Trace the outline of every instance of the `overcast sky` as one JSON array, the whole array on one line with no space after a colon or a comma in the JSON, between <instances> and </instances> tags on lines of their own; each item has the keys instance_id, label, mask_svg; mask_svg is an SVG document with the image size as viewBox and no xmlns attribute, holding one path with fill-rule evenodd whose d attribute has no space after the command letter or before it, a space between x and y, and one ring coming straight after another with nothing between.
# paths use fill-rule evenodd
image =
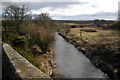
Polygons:
<instances>
[{"instance_id":1,"label":"overcast sky","mask_svg":"<svg viewBox=\"0 0 120 80\"><path fill-rule=\"evenodd\" d=\"M4 0L3 2L2 0L2 7L8 6L8 5L10 1L12 5L13 4L25 4L31 9L31 13L34 14L39 14L45 12L49 13L50 15L53 19L61 20L65 19L63 20L87 20L100 19L113 20L117 20L118 12L118 4L119 0L76 0L72 1L72 0L71 1L69 0L70 2L64 0L58 1L53 0L50 2L49 0L49 2L45 0L44 1L42 0L33 0L35 1L31 0L31 1L29 0L29 2L25 2L26 1L22 2L23 0L20 0L21 2L15 2L15 0L9 0L9 1L8 3L8 0Z\"/></svg>"}]
</instances>

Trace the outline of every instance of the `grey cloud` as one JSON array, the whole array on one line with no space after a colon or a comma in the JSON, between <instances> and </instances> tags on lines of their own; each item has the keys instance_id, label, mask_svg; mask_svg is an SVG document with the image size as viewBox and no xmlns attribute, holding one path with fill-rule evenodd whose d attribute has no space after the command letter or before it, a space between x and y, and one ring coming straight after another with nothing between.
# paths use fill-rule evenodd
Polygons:
<instances>
[{"instance_id":1,"label":"grey cloud","mask_svg":"<svg viewBox=\"0 0 120 80\"><path fill-rule=\"evenodd\" d=\"M117 12L113 13L114 12L100 12L96 13L90 16L94 17L98 16L101 17L105 17L108 16L106 17L111 16L117 16L118 15Z\"/></svg>"},{"instance_id":2,"label":"grey cloud","mask_svg":"<svg viewBox=\"0 0 120 80\"><path fill-rule=\"evenodd\" d=\"M59 8L59 7L63 8L68 6L69 5L78 4L83 5L88 3L86 2L19 2L21 3L17 2L11 2L10 4L23 4L27 5L30 9L34 9L35 10L46 7ZM8 6L9 5L9 2L2 2L3 7L4 6Z\"/></svg>"},{"instance_id":3,"label":"grey cloud","mask_svg":"<svg viewBox=\"0 0 120 80\"><path fill-rule=\"evenodd\" d=\"M115 12L116 13L108 12L99 12L92 15L90 14L79 15L75 16L74 15L72 16L61 16L60 14L58 15L59 14L52 15L53 18L60 19L66 19L73 20L71 19L78 20L87 20L102 19L111 19L118 16L116 15L119 13ZM35 10L37 10L41 8L50 7L54 10L55 9L60 8L64 8L68 6L69 5L78 4L79 5L83 5L88 3L86 2L30 2L16 3L14 1L14 4L24 4L28 5L29 8ZM2 2L2 6L4 7L9 5L9 2ZM92 5L92 7L98 7L96 5Z\"/></svg>"},{"instance_id":4,"label":"grey cloud","mask_svg":"<svg viewBox=\"0 0 120 80\"><path fill-rule=\"evenodd\" d=\"M108 12L98 12L100 13L96 13L92 15L88 14L84 14L75 16L62 16L54 15L54 17L58 19L62 19L67 20L65 19L70 20L74 20L72 19L77 20L88 20L101 19L107 19L105 20L110 19L114 19L112 20L117 19L114 17L117 17L117 11L116 13Z\"/></svg>"},{"instance_id":5,"label":"grey cloud","mask_svg":"<svg viewBox=\"0 0 120 80\"><path fill-rule=\"evenodd\" d=\"M120 20L120 0L118 3L118 20Z\"/></svg>"}]
</instances>

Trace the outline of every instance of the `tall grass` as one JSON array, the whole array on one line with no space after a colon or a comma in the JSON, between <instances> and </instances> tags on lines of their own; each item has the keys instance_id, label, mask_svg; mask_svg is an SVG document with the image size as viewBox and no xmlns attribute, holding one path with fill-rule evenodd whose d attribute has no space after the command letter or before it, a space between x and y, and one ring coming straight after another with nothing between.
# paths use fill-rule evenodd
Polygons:
<instances>
[{"instance_id":1,"label":"tall grass","mask_svg":"<svg viewBox=\"0 0 120 80\"><path fill-rule=\"evenodd\" d=\"M54 40L54 33L50 30L52 29L41 27L43 26L39 26L33 23L30 23L26 24L28 25L24 24L21 26L22 30L21 28L22 31L31 35L34 41L40 48L42 52L42 53L46 53L49 49L51 45L51 44Z\"/></svg>"}]
</instances>

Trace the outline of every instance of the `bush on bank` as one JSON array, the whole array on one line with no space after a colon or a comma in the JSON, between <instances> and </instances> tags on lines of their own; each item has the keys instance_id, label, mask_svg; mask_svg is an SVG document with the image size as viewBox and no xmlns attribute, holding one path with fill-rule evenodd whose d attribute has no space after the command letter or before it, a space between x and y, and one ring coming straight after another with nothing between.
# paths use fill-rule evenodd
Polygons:
<instances>
[{"instance_id":1,"label":"bush on bank","mask_svg":"<svg viewBox=\"0 0 120 80\"><path fill-rule=\"evenodd\" d=\"M22 27L21 25L22 29L23 32L31 35L31 37L34 41L40 48L42 52L42 53L46 53L49 49L51 45L54 40L54 34L49 28L45 28L41 26L37 26L36 24L32 23L33 24L29 23L26 25L23 24Z\"/></svg>"}]
</instances>

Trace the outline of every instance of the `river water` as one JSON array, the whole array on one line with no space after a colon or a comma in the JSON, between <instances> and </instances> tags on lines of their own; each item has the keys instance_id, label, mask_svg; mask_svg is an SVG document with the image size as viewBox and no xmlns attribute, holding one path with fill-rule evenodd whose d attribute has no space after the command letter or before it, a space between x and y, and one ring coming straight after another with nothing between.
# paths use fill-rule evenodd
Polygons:
<instances>
[{"instance_id":1,"label":"river water","mask_svg":"<svg viewBox=\"0 0 120 80\"><path fill-rule=\"evenodd\" d=\"M61 36L56 33L55 34L55 41L56 39L54 47L55 59L57 67L57 71L62 75L63 75L67 78L107 78L107 75L100 71L102 70L95 68L93 64L92 64L88 58L87 58L79 51L71 44L64 40Z\"/></svg>"}]
</instances>

